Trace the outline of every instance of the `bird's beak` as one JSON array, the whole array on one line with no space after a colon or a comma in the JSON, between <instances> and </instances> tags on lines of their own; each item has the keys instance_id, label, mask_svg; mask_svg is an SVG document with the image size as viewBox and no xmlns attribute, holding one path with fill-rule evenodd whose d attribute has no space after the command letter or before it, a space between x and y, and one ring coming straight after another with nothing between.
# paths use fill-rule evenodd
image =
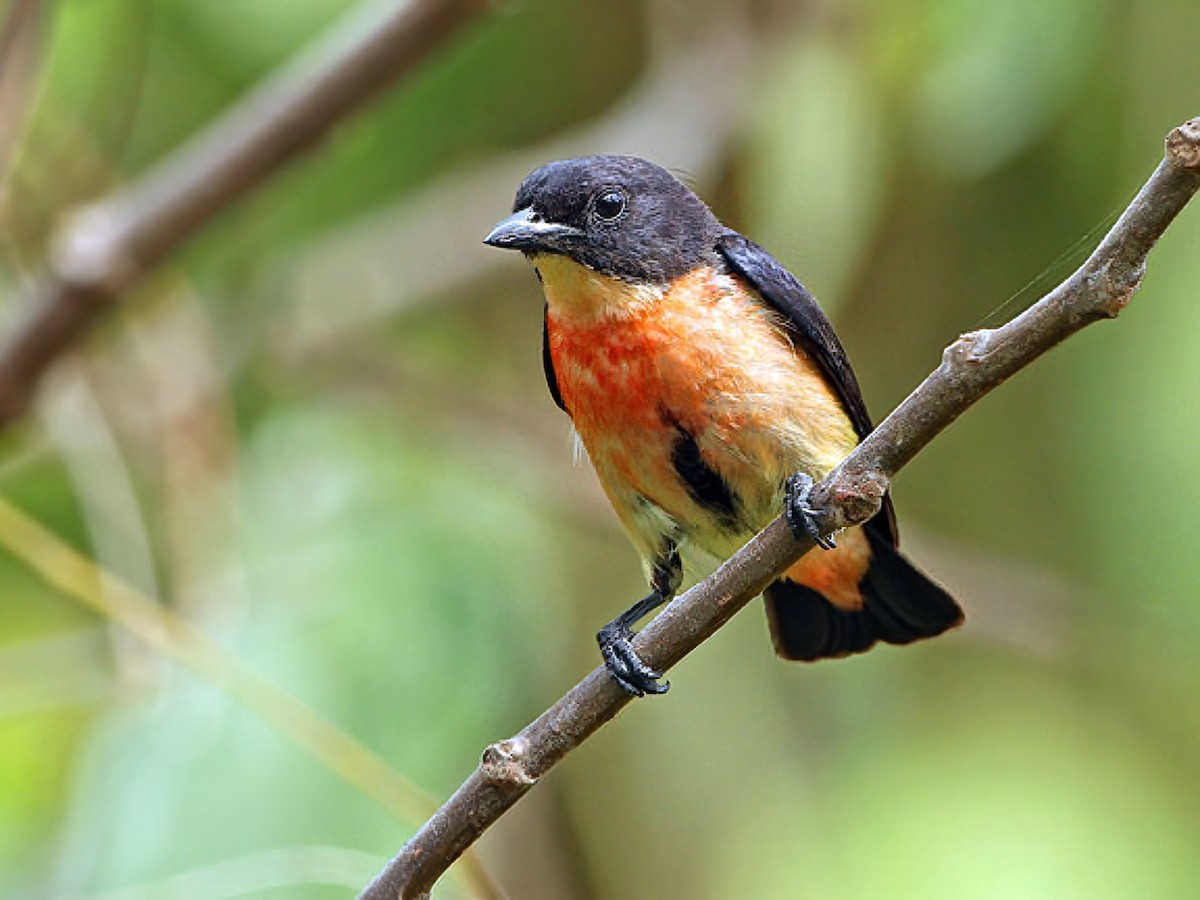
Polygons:
<instances>
[{"instance_id":1,"label":"bird's beak","mask_svg":"<svg viewBox=\"0 0 1200 900\"><path fill-rule=\"evenodd\" d=\"M500 248L536 252L566 252L568 245L583 237L583 231L570 226L543 220L530 206L516 212L499 223L484 240L485 244Z\"/></svg>"}]
</instances>

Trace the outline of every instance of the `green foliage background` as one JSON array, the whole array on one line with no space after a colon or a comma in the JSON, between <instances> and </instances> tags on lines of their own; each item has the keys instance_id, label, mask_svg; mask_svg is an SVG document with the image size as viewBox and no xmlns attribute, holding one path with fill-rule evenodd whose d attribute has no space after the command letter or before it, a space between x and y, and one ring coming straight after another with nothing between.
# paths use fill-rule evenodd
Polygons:
<instances>
[{"instance_id":1,"label":"green foliage background","mask_svg":"<svg viewBox=\"0 0 1200 900\"><path fill-rule=\"evenodd\" d=\"M856 0L844 2L505 2L424 68L209 228L122 307L50 381L31 420L0 438L0 489L5 497L338 724L436 797L456 787L487 742L513 733L596 663L592 634L642 588L635 559L585 465L572 468L569 429L541 383L539 291L521 261L478 244L526 170L563 154L633 151L683 171L726 221L773 249L822 300L839 326L877 417L903 398L958 333L1005 319L1069 272L1158 161L1161 136L1200 109L1200 6L1190 0ZM954 589L969 612L964 630L932 643L809 668L775 661L755 606L674 671L670 696L635 705L577 753L482 842L482 858L514 898L1187 898L1200 892L1200 466L1199 209L1188 209L1154 253L1143 289L1118 323L1088 329L983 402L904 471L895 493L909 551ZM49 586L7 552L0 533L0 896L18 898L347 897L419 823L395 818L210 683L160 657ZM143 173L351 8L344 0L46 0L46 24L0 187L0 293L7 310L65 211Z\"/></svg>"}]
</instances>

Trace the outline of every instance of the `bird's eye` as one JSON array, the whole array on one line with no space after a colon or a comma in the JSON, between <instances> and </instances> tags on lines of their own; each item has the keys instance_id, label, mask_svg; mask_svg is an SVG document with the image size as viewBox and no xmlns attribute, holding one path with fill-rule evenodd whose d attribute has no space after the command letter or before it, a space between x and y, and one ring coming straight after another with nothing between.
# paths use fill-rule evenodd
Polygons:
<instances>
[{"instance_id":1,"label":"bird's eye","mask_svg":"<svg viewBox=\"0 0 1200 900\"><path fill-rule=\"evenodd\" d=\"M594 209L597 216L601 219L609 221L616 220L626 209L626 198L622 192L615 190L608 190L601 194L594 203Z\"/></svg>"}]
</instances>

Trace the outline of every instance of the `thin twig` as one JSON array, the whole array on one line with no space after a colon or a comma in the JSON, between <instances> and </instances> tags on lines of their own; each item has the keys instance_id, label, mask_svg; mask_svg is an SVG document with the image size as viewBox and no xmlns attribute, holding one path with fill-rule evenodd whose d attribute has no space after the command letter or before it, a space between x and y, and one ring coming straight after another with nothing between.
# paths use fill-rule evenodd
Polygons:
<instances>
[{"instance_id":1,"label":"thin twig","mask_svg":"<svg viewBox=\"0 0 1200 900\"><path fill-rule=\"evenodd\" d=\"M45 272L29 287L23 300L29 312L0 345L0 429L22 414L44 372L131 284L207 222L289 160L314 145L335 124L400 76L410 71L489 4L486 0L388 0L363 5L298 59L271 76L239 104L152 171L124 189L75 214L58 235Z\"/></svg>"},{"instance_id":2,"label":"thin twig","mask_svg":"<svg viewBox=\"0 0 1200 900\"><path fill-rule=\"evenodd\" d=\"M895 473L974 402L1053 346L1091 322L1117 315L1139 285L1148 251L1200 186L1200 117L1170 132L1163 161L1090 258L1068 279L1020 315L999 328L964 335L945 351L942 364L832 473L818 485L812 497L825 533L867 520L876 510ZM573 749L614 716L630 700L600 666L518 735L487 747L478 768L360 895L361 900L416 899L431 888L454 860ZM667 670L704 641L813 545L811 540L797 542L781 516L725 563L713 575L674 601L635 638L638 653L654 668Z\"/></svg>"}]
</instances>

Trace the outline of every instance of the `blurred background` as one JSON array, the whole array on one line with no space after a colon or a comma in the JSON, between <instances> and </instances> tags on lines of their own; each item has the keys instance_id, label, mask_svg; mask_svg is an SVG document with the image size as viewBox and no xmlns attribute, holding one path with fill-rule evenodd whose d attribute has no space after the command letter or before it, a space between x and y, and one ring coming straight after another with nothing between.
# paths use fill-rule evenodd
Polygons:
<instances>
[{"instance_id":1,"label":"blurred background","mask_svg":"<svg viewBox=\"0 0 1200 900\"><path fill-rule=\"evenodd\" d=\"M54 370L30 416L0 439L0 895L14 898L349 897L424 819L425 799L443 798L472 770L485 743L514 733L595 665L594 631L643 591L639 565L586 464L573 466L568 423L547 395L540 360L541 292L522 260L479 244L528 170L550 159L600 152L636 152L680 172L728 223L766 245L815 292L838 325L877 419L904 397L960 332L1003 321L1071 272L1158 162L1165 132L1200 111L1200 6L1192 0L845 1L513 0L497 4L408 79L190 241ZM1143 289L1118 323L1089 328L981 403L902 472L895 494L907 551L954 590L969 613L965 628L935 642L807 668L775 660L758 601L673 672L670 696L635 704L564 763L480 843L480 859L511 898L1103 898L1200 896L1200 466L1199 208L1189 208L1153 253ZM350 0L44 0L0 60L0 292L6 319L65 213L142 174L352 9ZM148 602L198 626L204 650L152 650L97 604L154 625ZM276 684L342 731L323 731L257 678ZM470 879L444 880L435 897L474 897ZM91 606L62 581L66 569L83 571ZM366 772L364 747L395 769ZM20 5L0 2L0 34Z\"/></svg>"}]
</instances>

